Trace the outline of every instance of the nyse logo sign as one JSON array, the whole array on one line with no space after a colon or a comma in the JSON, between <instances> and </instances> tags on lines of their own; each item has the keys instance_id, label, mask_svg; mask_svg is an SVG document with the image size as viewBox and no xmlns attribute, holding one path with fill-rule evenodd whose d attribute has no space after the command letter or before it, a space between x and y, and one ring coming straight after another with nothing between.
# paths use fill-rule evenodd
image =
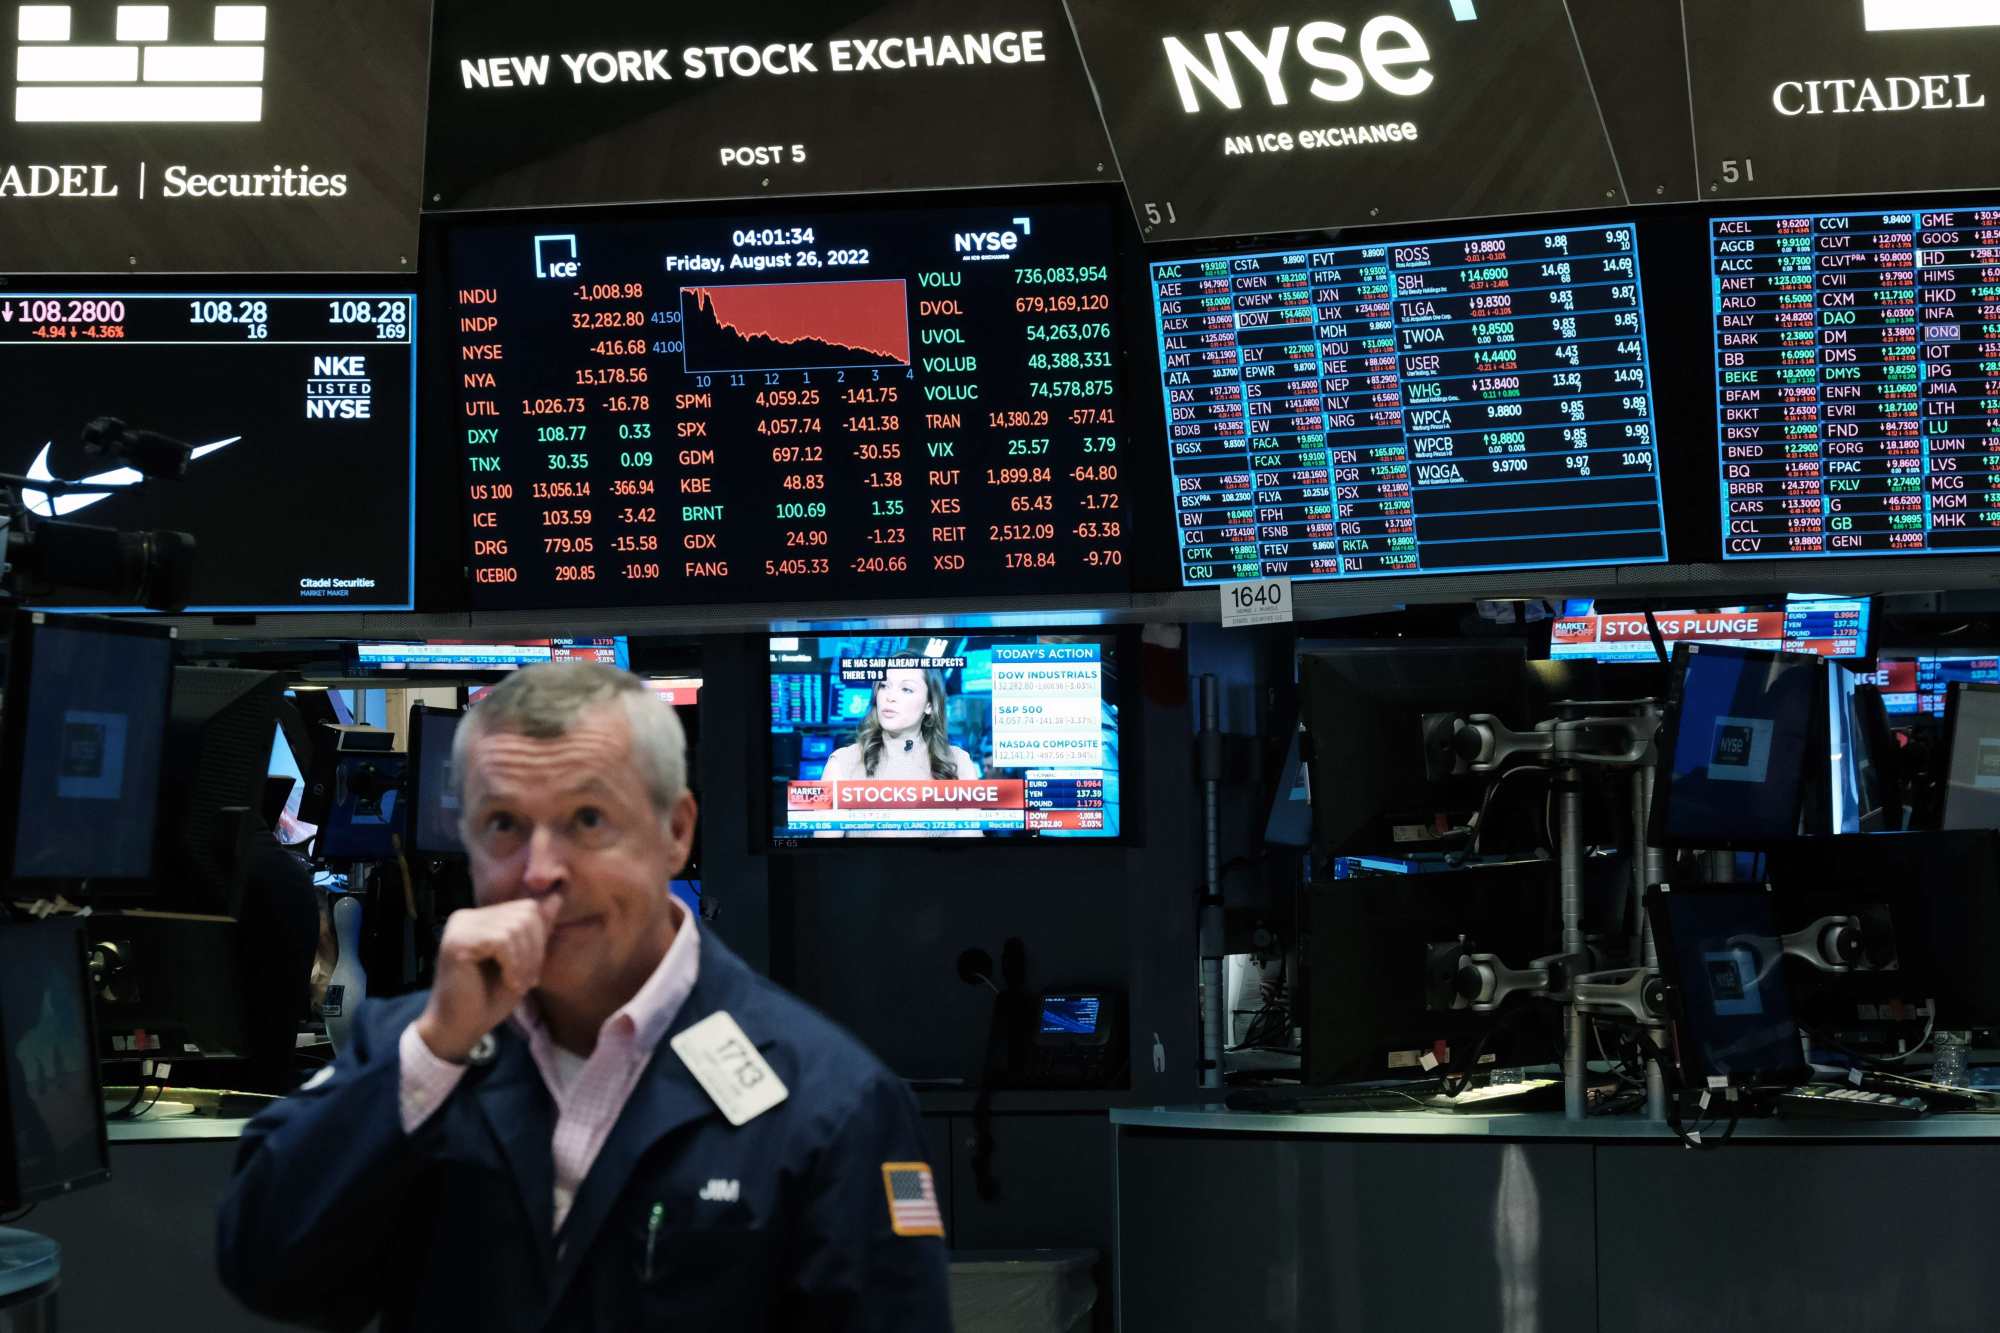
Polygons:
<instances>
[{"instance_id":1,"label":"nyse logo sign","mask_svg":"<svg viewBox=\"0 0 2000 1333\"><path fill-rule=\"evenodd\" d=\"M1422 34L1414 25L1396 15L1376 15L1363 26L1356 41L1360 62L1340 49L1348 34L1344 25L1329 21L1308 21L1294 32L1289 25L1278 25L1255 37L1238 30L1203 34L1204 57L1175 35L1163 36L1162 43L1183 109L1190 115L1202 110L1197 85L1230 111L1243 109L1244 101L1235 62L1246 65L1272 107L1284 107L1292 100L1285 69L1290 57L1327 77L1312 77L1305 88L1314 98L1333 103L1351 102L1361 96L1370 80L1384 91L1402 97L1414 97L1431 88L1435 77L1424 65L1432 57Z\"/></svg>"},{"instance_id":2,"label":"nyse logo sign","mask_svg":"<svg viewBox=\"0 0 2000 1333\"><path fill-rule=\"evenodd\" d=\"M15 121L25 123L254 123L262 120L267 6L215 4L202 40L177 39L172 6L152 4L116 5L114 42L78 40L75 5L19 5ZM84 11L101 18L101 7Z\"/></svg>"}]
</instances>

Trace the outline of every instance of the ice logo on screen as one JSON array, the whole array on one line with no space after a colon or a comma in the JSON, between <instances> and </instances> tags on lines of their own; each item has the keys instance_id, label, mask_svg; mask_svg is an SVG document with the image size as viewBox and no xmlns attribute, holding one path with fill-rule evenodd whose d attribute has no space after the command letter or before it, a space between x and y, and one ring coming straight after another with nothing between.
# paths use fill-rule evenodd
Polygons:
<instances>
[{"instance_id":1,"label":"ice logo on screen","mask_svg":"<svg viewBox=\"0 0 2000 1333\"><path fill-rule=\"evenodd\" d=\"M127 720L122 714L69 710L64 715L60 730L56 796L64 800L117 800L121 794Z\"/></svg>"},{"instance_id":2,"label":"ice logo on screen","mask_svg":"<svg viewBox=\"0 0 2000 1333\"><path fill-rule=\"evenodd\" d=\"M1768 767L1773 724L1765 718L1717 717L1709 755L1707 776L1712 780L1762 783Z\"/></svg>"},{"instance_id":3,"label":"ice logo on screen","mask_svg":"<svg viewBox=\"0 0 2000 1333\"><path fill-rule=\"evenodd\" d=\"M26 123L261 123L267 10L265 5L213 5L210 44L171 40L173 7L163 4L123 4L116 6L115 43L74 42L72 5L19 5L15 121Z\"/></svg>"}]
</instances>

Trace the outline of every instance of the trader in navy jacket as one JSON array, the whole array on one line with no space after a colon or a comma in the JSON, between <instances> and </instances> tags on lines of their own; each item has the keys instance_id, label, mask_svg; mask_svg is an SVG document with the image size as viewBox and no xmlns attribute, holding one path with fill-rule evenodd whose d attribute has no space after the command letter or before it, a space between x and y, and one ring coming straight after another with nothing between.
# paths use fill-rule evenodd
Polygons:
<instances>
[{"instance_id":1,"label":"trader in navy jacket","mask_svg":"<svg viewBox=\"0 0 2000 1333\"><path fill-rule=\"evenodd\" d=\"M853 1039L749 968L695 922L666 888L689 856L697 810L684 785L685 743L676 718L637 678L605 666L567 665L523 669L479 702L459 728L451 755L478 904L448 919L431 992L365 1007L339 1062L249 1125L219 1223L222 1280L257 1313L324 1329L355 1329L379 1315L385 1330L577 1331L729 1329L949 1333L942 1219L911 1094Z\"/></svg>"}]
</instances>

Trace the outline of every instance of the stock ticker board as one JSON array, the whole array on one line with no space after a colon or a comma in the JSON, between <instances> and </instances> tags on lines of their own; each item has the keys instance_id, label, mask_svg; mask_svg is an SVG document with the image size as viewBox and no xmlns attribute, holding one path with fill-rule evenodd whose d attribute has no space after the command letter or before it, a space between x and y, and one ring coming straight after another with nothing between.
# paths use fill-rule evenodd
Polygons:
<instances>
[{"instance_id":1,"label":"stock ticker board","mask_svg":"<svg viewBox=\"0 0 2000 1333\"><path fill-rule=\"evenodd\" d=\"M1722 218L1711 221L1723 534L1725 559L2000 551L2000 271L2000 208L1943 211L1815 214Z\"/></svg>"},{"instance_id":2,"label":"stock ticker board","mask_svg":"<svg viewBox=\"0 0 2000 1333\"><path fill-rule=\"evenodd\" d=\"M1177 260L1152 264L1183 583L1190 585L1273 576L1319 579L1657 562L1667 558L1635 229L1612 225Z\"/></svg>"},{"instance_id":3,"label":"stock ticker board","mask_svg":"<svg viewBox=\"0 0 2000 1333\"><path fill-rule=\"evenodd\" d=\"M490 609L995 594L1039 587L1108 592L1129 586L1111 218L1105 207L1058 206L846 211L529 226L467 225L450 238L449 282L459 340L455 360L474 606Z\"/></svg>"}]
</instances>

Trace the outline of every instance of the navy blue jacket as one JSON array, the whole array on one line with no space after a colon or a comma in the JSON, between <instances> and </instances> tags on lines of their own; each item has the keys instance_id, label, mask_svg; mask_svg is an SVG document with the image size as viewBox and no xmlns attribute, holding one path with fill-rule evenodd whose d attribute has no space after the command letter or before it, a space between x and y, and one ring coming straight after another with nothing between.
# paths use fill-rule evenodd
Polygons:
<instances>
[{"instance_id":1,"label":"navy blue jacket","mask_svg":"<svg viewBox=\"0 0 2000 1333\"><path fill-rule=\"evenodd\" d=\"M222 1281L250 1308L271 1318L334 1330L354 1329L380 1314L384 1332L479 1329L483 1333L657 1330L826 1330L830 1333L948 1333L947 1254L941 1238L897 1236L891 1226L883 1164L926 1160L914 1098L862 1045L741 962L711 934L701 935L698 979L579 1189L562 1231L553 1233L553 1103L523 1038L503 1024L492 1063L471 1068L447 1102L412 1136L400 1128L398 1038L426 1003L423 994L365 1005L331 1078L268 1109L249 1124L218 1224ZM668 1045L671 1036L718 1010L731 1014L789 1089L787 1101L733 1129ZM663 1211L647 1264L648 1235L656 1205Z\"/></svg>"}]
</instances>

